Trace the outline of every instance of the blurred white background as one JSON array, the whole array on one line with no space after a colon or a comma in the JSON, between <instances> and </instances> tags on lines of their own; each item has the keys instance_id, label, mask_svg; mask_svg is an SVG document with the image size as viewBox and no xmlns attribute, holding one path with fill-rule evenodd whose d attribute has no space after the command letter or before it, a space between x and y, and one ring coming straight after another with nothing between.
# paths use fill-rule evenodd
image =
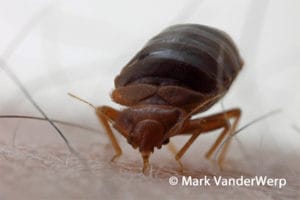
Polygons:
<instances>
[{"instance_id":1,"label":"blurred white background","mask_svg":"<svg viewBox=\"0 0 300 200\"><path fill-rule=\"evenodd\" d=\"M299 157L300 134L292 125L300 127L299 113L300 69L300 32L299 19L300 1L294 0L263 0L259 1L249 0L192 0L178 1L170 0L160 1L156 0L148 1L130 0L122 1L112 0L108 1L90 0L83 1L75 0L54 1L50 0L0 0L0 62L13 70L35 100L51 118L68 121L95 128L101 129L94 113L89 107L70 98L66 93L71 92L97 105L109 105L120 108L117 104L111 103L110 94L114 87L114 78L126 64L143 46L149 39L169 25L180 23L195 23L208 25L224 30L234 39L245 61L245 66L223 101L225 108L240 107L243 112L241 126L266 113L278 108L283 109L281 113L258 123L241 132L238 136L240 142L248 154L256 155L270 149L283 153L284 157L291 155ZM50 145L63 142L55 131L48 123L14 119L0 119L0 142L5 145L16 144L34 146ZM0 115L22 115L41 116L25 97L4 71L0 69ZM76 134L80 135L81 146L86 146L90 144L87 138L92 136L74 128L68 129L61 127L66 136L76 138ZM218 104L205 114L221 111L221 106ZM121 143L126 146L126 141L121 139ZM105 144L109 142L105 140L100 143ZM197 151L196 146L190 151ZM92 141L99 139L95 137Z\"/></svg>"}]
</instances>

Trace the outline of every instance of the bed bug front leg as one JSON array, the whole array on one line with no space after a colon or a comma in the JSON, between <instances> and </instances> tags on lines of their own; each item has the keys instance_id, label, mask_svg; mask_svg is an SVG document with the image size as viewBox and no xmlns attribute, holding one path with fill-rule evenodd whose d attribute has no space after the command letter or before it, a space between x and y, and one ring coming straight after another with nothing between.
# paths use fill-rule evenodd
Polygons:
<instances>
[{"instance_id":1,"label":"bed bug front leg","mask_svg":"<svg viewBox=\"0 0 300 200\"><path fill-rule=\"evenodd\" d=\"M176 161L180 164L180 171L182 171L182 165L180 161L181 158L188 149L200 134L201 134L218 129L223 128L223 130L220 135L208 151L205 156L209 159L214 152L224 139L227 134L228 136L235 131L239 120L241 115L240 109L233 109L228 111L227 111L206 117L203 118L188 120L180 135L191 133L192 135L190 139L186 143L178 152L175 157ZM222 169L222 164L226 155L229 145L230 139L221 151L220 155L218 159L218 164ZM234 122L231 127L228 120L234 117Z\"/></svg>"},{"instance_id":2,"label":"bed bug front leg","mask_svg":"<svg viewBox=\"0 0 300 200\"><path fill-rule=\"evenodd\" d=\"M191 137L190 138L185 144L177 153L175 156L175 159L179 165L179 170L182 174L183 170L183 165L180 160L181 158L188 149L196 139L201 133L201 130L199 129L195 129L197 130L194 130Z\"/></svg>"},{"instance_id":3,"label":"bed bug front leg","mask_svg":"<svg viewBox=\"0 0 300 200\"><path fill-rule=\"evenodd\" d=\"M96 113L101 124L104 126L106 134L107 134L115 151L115 155L112 157L111 161L113 161L117 158L122 155L122 150L114 134L113 133L111 128L109 124L109 121L115 121L119 114L119 111L107 106L96 107Z\"/></svg>"}]
</instances>

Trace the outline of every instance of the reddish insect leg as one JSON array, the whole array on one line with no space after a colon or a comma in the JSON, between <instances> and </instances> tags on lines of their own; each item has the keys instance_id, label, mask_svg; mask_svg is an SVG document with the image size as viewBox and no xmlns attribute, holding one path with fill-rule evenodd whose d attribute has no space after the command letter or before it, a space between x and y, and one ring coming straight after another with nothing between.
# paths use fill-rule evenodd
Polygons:
<instances>
[{"instance_id":1,"label":"reddish insect leg","mask_svg":"<svg viewBox=\"0 0 300 200\"><path fill-rule=\"evenodd\" d=\"M224 126L224 129L220 136L219 136L215 142L206 154L206 158L210 158L213 153L221 143L226 135L230 136L231 134L235 132L240 118L241 116L241 110L239 109L235 109L219 114L219 116L221 119L223 114L223 119L226 120L226 126ZM224 160L230 144L231 143L231 139L229 139L224 145L220 153L218 160L219 165L221 166ZM234 118L234 121L232 126L229 126L228 119L231 119L229 118Z\"/></svg>"},{"instance_id":2,"label":"reddish insect leg","mask_svg":"<svg viewBox=\"0 0 300 200\"><path fill-rule=\"evenodd\" d=\"M187 122L181 134L192 133L191 138L187 142L179 151L174 158L180 163L180 159L200 134L203 133L215 130L220 128L224 128L222 132L215 142L206 154L206 157L209 158L221 143L226 135L230 136L229 135L234 132L236 128L241 115L240 109L233 109L225 112L197 119L194 119ZM220 167L225 157L226 153L228 149L230 140L229 140L221 151L220 155L218 159L218 163ZM234 118L234 122L232 126L230 126L229 119Z\"/></svg>"},{"instance_id":3,"label":"reddish insect leg","mask_svg":"<svg viewBox=\"0 0 300 200\"><path fill-rule=\"evenodd\" d=\"M168 150L175 156L175 159L178 152L174 144L170 141L167 146ZM183 170L183 166L179 159L176 159L177 163L178 163L180 168L179 170L182 174Z\"/></svg>"},{"instance_id":4,"label":"reddish insect leg","mask_svg":"<svg viewBox=\"0 0 300 200\"><path fill-rule=\"evenodd\" d=\"M119 114L119 111L107 106L101 106L96 109L96 113L101 124L103 124L103 125L108 136L115 151L115 155L112 157L111 161L113 161L118 157L122 155L122 150L114 134L113 133L109 124L109 121L115 121L115 120Z\"/></svg>"}]
</instances>

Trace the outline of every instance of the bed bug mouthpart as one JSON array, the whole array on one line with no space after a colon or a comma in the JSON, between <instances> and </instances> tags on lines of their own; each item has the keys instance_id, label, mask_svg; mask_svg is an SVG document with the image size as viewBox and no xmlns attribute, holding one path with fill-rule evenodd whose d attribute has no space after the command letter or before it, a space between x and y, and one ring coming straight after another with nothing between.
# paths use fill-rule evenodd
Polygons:
<instances>
[{"instance_id":1,"label":"bed bug mouthpart","mask_svg":"<svg viewBox=\"0 0 300 200\"><path fill-rule=\"evenodd\" d=\"M182 166L180 159L199 135L218 129L223 129L220 135L205 155L209 159L223 140L236 130L241 114L241 110L236 108L206 117L191 119L193 115L206 111L226 94L243 65L243 62L235 45L231 38L225 32L207 26L192 24L183 24L169 27L151 39L146 44L122 70L115 80L115 88L111 95L113 101L128 108L120 110L107 106L94 107L99 120L103 125L115 151L113 160L121 155L122 151L112 131L110 124L123 136L132 147L140 151L143 161L143 172L145 173L149 165L149 158L155 148L159 149L170 142L171 137L182 135L192 135L187 142L175 155L175 159L179 164L182 172ZM224 159L230 142L226 142L217 160L220 165ZM228 123L233 118L233 124Z\"/></svg>"}]
</instances>

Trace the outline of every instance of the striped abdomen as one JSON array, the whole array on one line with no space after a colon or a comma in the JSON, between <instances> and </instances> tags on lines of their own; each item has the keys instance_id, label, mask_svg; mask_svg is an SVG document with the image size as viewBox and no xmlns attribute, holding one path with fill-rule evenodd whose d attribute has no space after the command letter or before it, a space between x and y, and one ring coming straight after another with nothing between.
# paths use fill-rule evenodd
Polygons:
<instances>
[{"instance_id":1,"label":"striped abdomen","mask_svg":"<svg viewBox=\"0 0 300 200\"><path fill-rule=\"evenodd\" d=\"M199 111L206 110L225 94L228 89L242 67L243 63L239 55L238 51L230 37L225 33L219 30L205 26L192 24L171 26L150 40L123 69L120 74L115 79L115 89L112 95L113 99L118 103L129 106L144 104L164 104L183 108L188 111L203 103L203 107Z\"/></svg>"}]
</instances>

